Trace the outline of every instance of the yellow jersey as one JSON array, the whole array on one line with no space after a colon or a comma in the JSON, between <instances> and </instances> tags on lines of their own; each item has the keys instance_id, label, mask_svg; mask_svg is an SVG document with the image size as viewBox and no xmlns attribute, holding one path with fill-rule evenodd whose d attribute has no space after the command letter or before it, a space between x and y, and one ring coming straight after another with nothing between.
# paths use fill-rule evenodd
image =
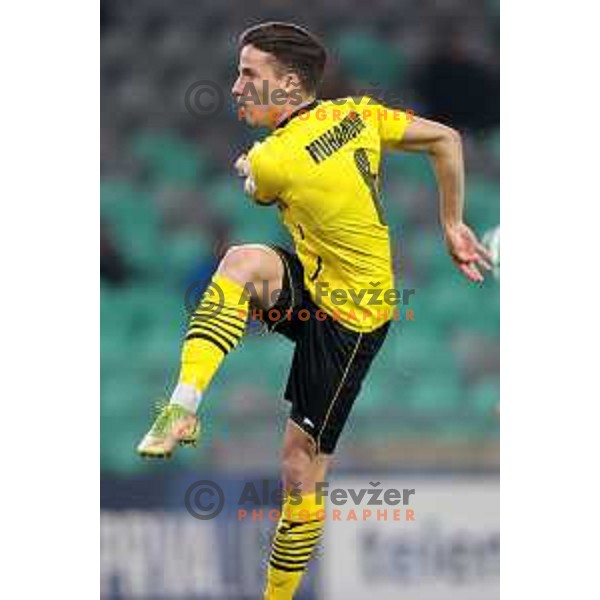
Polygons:
<instances>
[{"instance_id":1,"label":"yellow jersey","mask_svg":"<svg viewBox=\"0 0 600 600\"><path fill-rule=\"evenodd\" d=\"M356 331L373 331L392 318L394 306L386 292L394 288L389 232L379 199L379 174L382 149L396 146L403 137L408 121L406 112L385 107L367 97L314 102L292 114L247 154L254 186L252 194L255 201L262 204L276 204L279 208L283 222L293 239L296 252L304 268L304 283L314 303L345 326Z\"/></svg>"}]
</instances>

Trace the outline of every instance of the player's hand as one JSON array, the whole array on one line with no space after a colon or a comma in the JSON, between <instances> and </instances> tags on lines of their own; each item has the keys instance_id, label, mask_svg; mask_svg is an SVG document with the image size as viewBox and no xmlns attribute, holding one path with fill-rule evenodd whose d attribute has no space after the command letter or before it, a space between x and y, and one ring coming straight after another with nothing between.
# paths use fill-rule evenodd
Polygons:
<instances>
[{"instance_id":1,"label":"player's hand","mask_svg":"<svg viewBox=\"0 0 600 600\"><path fill-rule=\"evenodd\" d=\"M444 228L445 239L448 251L453 261L466 278L474 282L480 282L484 280L481 270L491 270L491 256L487 249L481 244L472 230L466 225L462 223L457 225Z\"/></svg>"},{"instance_id":2,"label":"player's hand","mask_svg":"<svg viewBox=\"0 0 600 600\"><path fill-rule=\"evenodd\" d=\"M256 186L250 170L250 164L246 154L242 154L238 158L234 164L235 170L239 177L245 178L244 189L245 193L252 197L253 197L256 191Z\"/></svg>"},{"instance_id":3,"label":"player's hand","mask_svg":"<svg viewBox=\"0 0 600 600\"><path fill-rule=\"evenodd\" d=\"M250 173L250 167L248 159L246 153L239 156L234 165L235 170L239 177L247 177Z\"/></svg>"}]
</instances>

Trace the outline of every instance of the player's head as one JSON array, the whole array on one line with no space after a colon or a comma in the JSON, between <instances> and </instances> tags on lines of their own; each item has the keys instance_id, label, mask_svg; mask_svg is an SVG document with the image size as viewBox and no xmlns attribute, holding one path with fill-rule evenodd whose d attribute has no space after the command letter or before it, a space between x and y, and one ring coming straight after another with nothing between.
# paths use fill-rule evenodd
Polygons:
<instances>
[{"instance_id":1,"label":"player's head","mask_svg":"<svg viewBox=\"0 0 600 600\"><path fill-rule=\"evenodd\" d=\"M250 124L257 126L270 126L284 112L289 111L307 99L314 98L319 84L322 78L326 60L326 51L321 42L313 35L303 28L293 24L277 22L270 22L253 26L242 33L238 41L239 55L238 75L231 92L243 111L239 114Z\"/></svg>"}]
</instances>

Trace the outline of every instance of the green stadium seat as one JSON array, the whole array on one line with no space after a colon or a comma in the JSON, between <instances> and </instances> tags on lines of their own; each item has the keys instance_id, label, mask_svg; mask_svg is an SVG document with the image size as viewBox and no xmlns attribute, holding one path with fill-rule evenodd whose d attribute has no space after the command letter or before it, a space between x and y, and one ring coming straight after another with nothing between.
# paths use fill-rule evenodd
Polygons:
<instances>
[{"instance_id":1,"label":"green stadium seat","mask_svg":"<svg viewBox=\"0 0 600 600\"><path fill-rule=\"evenodd\" d=\"M472 331L491 339L495 339L499 338L500 332L500 299L498 282L490 277L484 283L484 284L476 289L477 304L470 313L464 317L461 323L462 328L466 331Z\"/></svg>"},{"instance_id":2,"label":"green stadium seat","mask_svg":"<svg viewBox=\"0 0 600 600\"><path fill-rule=\"evenodd\" d=\"M294 347L291 343L279 335L249 336L244 339L234 354L230 355L224 370L223 375L228 381L241 386L247 381L250 373L253 385L261 386L268 394L278 397L282 397L286 383ZM258 359L260 366L256 363Z\"/></svg>"},{"instance_id":3,"label":"green stadium seat","mask_svg":"<svg viewBox=\"0 0 600 600\"><path fill-rule=\"evenodd\" d=\"M379 90L379 96L391 86L402 82L406 72L406 60L399 51L391 47L379 37L362 29L357 30L343 30L334 41L334 46L341 61L342 67L353 79L365 83L365 88L373 87Z\"/></svg>"},{"instance_id":4,"label":"green stadium seat","mask_svg":"<svg viewBox=\"0 0 600 600\"><path fill-rule=\"evenodd\" d=\"M168 328L157 327L150 330L143 338L136 347L135 358L140 369L143 369L147 374L155 373L166 377L170 371L178 365L181 351L181 345L183 337L182 332Z\"/></svg>"},{"instance_id":5,"label":"green stadium seat","mask_svg":"<svg viewBox=\"0 0 600 600\"><path fill-rule=\"evenodd\" d=\"M439 378L439 377L419 381L407 394L407 401L413 411L417 414L448 414L460 412L464 393L456 377L450 377Z\"/></svg>"},{"instance_id":6,"label":"green stadium seat","mask_svg":"<svg viewBox=\"0 0 600 600\"><path fill-rule=\"evenodd\" d=\"M285 238L281 228L279 224L271 219L266 218L257 223L244 223L235 227L232 232L232 238L237 244L250 243L281 243Z\"/></svg>"},{"instance_id":7,"label":"green stadium seat","mask_svg":"<svg viewBox=\"0 0 600 600\"><path fill-rule=\"evenodd\" d=\"M390 176L399 178L403 181L410 183L415 183L426 188L434 190L436 187L435 177L429 160L426 155L420 154L393 153L388 155L385 160L385 171L389 172Z\"/></svg>"},{"instance_id":8,"label":"green stadium seat","mask_svg":"<svg viewBox=\"0 0 600 600\"><path fill-rule=\"evenodd\" d=\"M201 263L210 259L213 251L210 238L204 234L193 232L180 232L164 238L156 257L156 269L167 281L182 281Z\"/></svg>"},{"instance_id":9,"label":"green stadium seat","mask_svg":"<svg viewBox=\"0 0 600 600\"><path fill-rule=\"evenodd\" d=\"M452 377L459 377L459 367L455 354L445 344L445 339L434 329L427 327L420 327L419 321L403 324L401 331L391 335L387 342L390 347L389 363L391 375L398 381L405 383L425 377L435 377L441 375Z\"/></svg>"},{"instance_id":10,"label":"green stadium seat","mask_svg":"<svg viewBox=\"0 0 600 600\"><path fill-rule=\"evenodd\" d=\"M206 192L211 202L211 206L224 217L228 218L234 215L244 206L252 201L244 194L242 180L228 176L224 176L215 180L214 182L206 186Z\"/></svg>"},{"instance_id":11,"label":"green stadium seat","mask_svg":"<svg viewBox=\"0 0 600 600\"><path fill-rule=\"evenodd\" d=\"M125 474L138 472L144 468L145 464L135 450L142 436L150 425L146 422L142 423L140 419L134 422L121 418L101 419L102 436L101 441L101 464L106 468Z\"/></svg>"},{"instance_id":12,"label":"green stadium seat","mask_svg":"<svg viewBox=\"0 0 600 600\"><path fill-rule=\"evenodd\" d=\"M199 182L201 178L209 169L209 162L207 156L201 148L173 135L168 133L142 132L134 137L131 144L131 153L146 165L150 176L156 183L194 184Z\"/></svg>"},{"instance_id":13,"label":"green stadium seat","mask_svg":"<svg viewBox=\"0 0 600 600\"><path fill-rule=\"evenodd\" d=\"M366 415L382 415L390 408L394 408L400 411L404 400L403 393L398 394L399 387L392 388L388 385L385 380L378 376L373 371L369 373L368 381L363 384L361 391L353 406L352 413L359 416Z\"/></svg>"},{"instance_id":14,"label":"green stadium seat","mask_svg":"<svg viewBox=\"0 0 600 600\"><path fill-rule=\"evenodd\" d=\"M119 248L126 253L128 263L139 270L146 271L151 268L156 249L159 245L160 236L159 215L148 193L133 186L117 182L103 182L101 186L101 216L110 226L110 234L115 237Z\"/></svg>"},{"instance_id":15,"label":"green stadium seat","mask_svg":"<svg viewBox=\"0 0 600 600\"><path fill-rule=\"evenodd\" d=\"M452 267L451 261L447 254L441 232L436 229L427 229L423 228L413 235L402 244L403 252L410 260L414 265L415 272L418 273L421 278L428 279L436 275L442 275L448 272Z\"/></svg>"},{"instance_id":16,"label":"green stadium seat","mask_svg":"<svg viewBox=\"0 0 600 600\"><path fill-rule=\"evenodd\" d=\"M131 362L127 365L122 365L118 370L114 369L110 377L106 379L101 388L101 416L112 418L125 418L143 414L152 408L153 397L148 395L150 391L143 377L136 376L135 365Z\"/></svg>"},{"instance_id":17,"label":"green stadium seat","mask_svg":"<svg viewBox=\"0 0 600 600\"><path fill-rule=\"evenodd\" d=\"M154 214L155 221L157 217L156 213L152 213L151 196L149 192L129 181L109 179L103 179L101 182L101 209L102 215L107 217L111 221L144 219L148 214ZM150 209L150 213L148 211L148 204Z\"/></svg>"},{"instance_id":18,"label":"green stadium seat","mask_svg":"<svg viewBox=\"0 0 600 600\"><path fill-rule=\"evenodd\" d=\"M209 187L208 194L211 199L211 205L222 217L227 219L233 226L231 237L233 243L279 242L284 234L277 209L273 207L264 207L258 206L249 198L245 195L240 181L228 177L219 180Z\"/></svg>"},{"instance_id":19,"label":"green stadium seat","mask_svg":"<svg viewBox=\"0 0 600 600\"><path fill-rule=\"evenodd\" d=\"M493 414L494 410L499 403L500 397L500 389L498 377L490 377L467 388L467 397L469 409L475 413L485 416L489 416Z\"/></svg>"},{"instance_id":20,"label":"green stadium seat","mask_svg":"<svg viewBox=\"0 0 600 600\"><path fill-rule=\"evenodd\" d=\"M489 180L478 177L472 177L467 179L466 186L466 200L465 219L481 236L488 229L497 226L500 220L500 190L497 183Z\"/></svg>"},{"instance_id":21,"label":"green stadium seat","mask_svg":"<svg viewBox=\"0 0 600 600\"><path fill-rule=\"evenodd\" d=\"M448 276L444 281L439 279L422 292L430 312L430 317L434 322L436 326L449 329L459 326L476 311L481 303L481 295L478 288L470 284L457 272L449 271Z\"/></svg>"}]
</instances>

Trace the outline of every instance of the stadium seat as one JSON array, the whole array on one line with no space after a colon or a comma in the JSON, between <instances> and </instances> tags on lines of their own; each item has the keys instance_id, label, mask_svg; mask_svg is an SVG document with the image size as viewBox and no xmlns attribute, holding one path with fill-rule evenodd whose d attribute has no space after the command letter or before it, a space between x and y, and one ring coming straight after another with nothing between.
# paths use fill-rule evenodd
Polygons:
<instances>
[{"instance_id":1,"label":"stadium seat","mask_svg":"<svg viewBox=\"0 0 600 600\"><path fill-rule=\"evenodd\" d=\"M497 377L491 377L471 386L467 390L467 395L469 410L481 415L488 416L492 414L499 403L500 393L500 389L499 382Z\"/></svg>"},{"instance_id":2,"label":"stadium seat","mask_svg":"<svg viewBox=\"0 0 600 600\"><path fill-rule=\"evenodd\" d=\"M199 183L201 177L208 169L208 158L199 147L187 143L181 139L171 135L151 132L145 132L137 135L132 139L131 148L132 154L148 166L148 173L155 182L175 182L179 184L187 183L191 184Z\"/></svg>"},{"instance_id":3,"label":"stadium seat","mask_svg":"<svg viewBox=\"0 0 600 600\"><path fill-rule=\"evenodd\" d=\"M206 260L210 260L213 250L211 242L206 234L190 231L165 236L156 257L156 269L160 269L166 282L183 282L187 276Z\"/></svg>"},{"instance_id":4,"label":"stadium seat","mask_svg":"<svg viewBox=\"0 0 600 600\"><path fill-rule=\"evenodd\" d=\"M396 385L393 389L389 384L387 380L383 377L380 369L377 373L374 369L369 375L368 381L362 387L360 394L356 400L352 410L355 415L360 416L367 415L381 416L391 409L399 412L403 410L404 395L401 391L404 387Z\"/></svg>"},{"instance_id":5,"label":"stadium seat","mask_svg":"<svg viewBox=\"0 0 600 600\"><path fill-rule=\"evenodd\" d=\"M414 413L418 415L427 414L447 414L458 413L461 409L461 402L464 394L460 385L456 377L448 376L442 378L438 376L432 377L428 380L420 380L407 394L407 400Z\"/></svg>"},{"instance_id":6,"label":"stadium seat","mask_svg":"<svg viewBox=\"0 0 600 600\"><path fill-rule=\"evenodd\" d=\"M466 186L466 214L469 223L481 234L486 230L491 228L497 226L500 220L499 207L500 192L499 187L496 183L481 177L472 177L467 179Z\"/></svg>"},{"instance_id":7,"label":"stadium seat","mask_svg":"<svg viewBox=\"0 0 600 600\"><path fill-rule=\"evenodd\" d=\"M435 179L433 170L427 157L423 155L412 154L393 153L386 157L386 166L390 173L397 177L419 184L431 189L435 189Z\"/></svg>"},{"instance_id":8,"label":"stadium seat","mask_svg":"<svg viewBox=\"0 0 600 600\"><path fill-rule=\"evenodd\" d=\"M402 56L379 37L363 29L359 30L342 30L334 44L341 61L343 69L355 80L364 84L366 89L372 87L380 91L379 96L384 91L388 91L391 86L401 81L405 73L405 64Z\"/></svg>"},{"instance_id":9,"label":"stadium seat","mask_svg":"<svg viewBox=\"0 0 600 600\"><path fill-rule=\"evenodd\" d=\"M418 272L421 277L427 280L436 276L447 274L452 267L452 264L447 254L441 232L436 228L423 228L415 233L402 243L403 253L411 263L414 263L414 270Z\"/></svg>"}]
</instances>

